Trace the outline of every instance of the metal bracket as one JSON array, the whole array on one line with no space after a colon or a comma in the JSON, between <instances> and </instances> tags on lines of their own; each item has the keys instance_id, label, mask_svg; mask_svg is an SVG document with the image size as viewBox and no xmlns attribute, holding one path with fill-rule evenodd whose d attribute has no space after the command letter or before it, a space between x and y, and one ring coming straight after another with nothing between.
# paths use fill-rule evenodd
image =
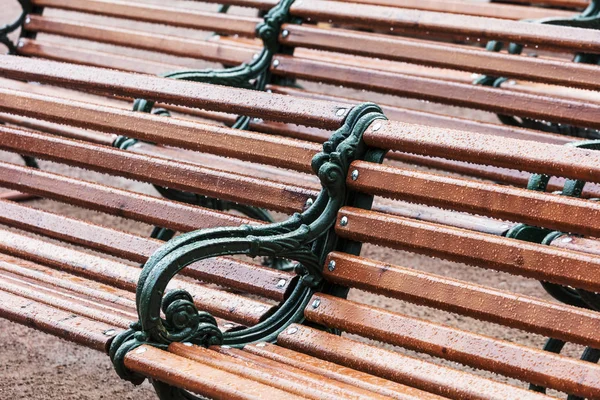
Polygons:
<instances>
[{"instance_id":1,"label":"metal bracket","mask_svg":"<svg viewBox=\"0 0 600 400\"><path fill-rule=\"evenodd\" d=\"M10 39L9 40L8 34L12 33L22 26L26 16L28 14L31 12L32 6L29 0L17 0L21 7L22 11L18 18L13 22L0 27L0 42L6 46L8 50L8 54L16 54L17 48L15 43Z\"/></svg>"},{"instance_id":2,"label":"metal bracket","mask_svg":"<svg viewBox=\"0 0 600 400\"><path fill-rule=\"evenodd\" d=\"M123 378L137 384L143 381L145 377L135 375L124 367L124 358L127 353L143 344L164 348L174 341L187 342L202 346L219 344L237 347L260 341L275 341L279 333L293 323L300 323L304 320L303 311L314 292L323 287L322 268L327 255L338 244L334 226L338 211L347 202L346 178L351 162L356 159L362 159L368 150L362 139L363 134L373 121L385 118L380 108L370 102L355 107L348 113L344 123L323 146L323 151L313 158L312 169L320 178L322 189L316 200L306 211L294 215L285 221L259 226L245 226L204 229L180 235L166 243L147 260L139 279L136 294L136 302L139 321L132 324L130 329L115 338L109 352L118 374ZM221 332L212 316L197 309L190 294L181 290L170 292L163 296L170 281L187 265L205 259L224 255L271 256L296 261L295 271L300 278L290 295L274 313L263 321L254 326L235 331ZM166 317L161 318L161 310Z\"/></svg>"}]
</instances>

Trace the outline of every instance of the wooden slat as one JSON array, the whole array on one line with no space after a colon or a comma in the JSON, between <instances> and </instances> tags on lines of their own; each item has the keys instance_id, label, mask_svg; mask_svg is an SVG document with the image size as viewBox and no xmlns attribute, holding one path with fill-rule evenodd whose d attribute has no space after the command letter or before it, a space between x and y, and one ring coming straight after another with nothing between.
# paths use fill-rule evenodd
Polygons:
<instances>
[{"instance_id":1,"label":"wooden slat","mask_svg":"<svg viewBox=\"0 0 600 400\"><path fill-rule=\"evenodd\" d=\"M308 198L314 198L317 193L311 190L226 172L206 167L138 154L119 149L15 129L0 126L0 148L9 151L90 169L100 172L147 182L162 186L265 208L285 212L294 212L303 208Z\"/></svg>"},{"instance_id":2,"label":"wooden slat","mask_svg":"<svg viewBox=\"0 0 600 400\"><path fill-rule=\"evenodd\" d=\"M301 325L293 325L278 336L278 345L303 353L391 380L454 399L495 400L548 400L552 398L545 395L512 386L466 372L414 358L395 352L370 345L342 336L335 335Z\"/></svg>"},{"instance_id":3,"label":"wooden slat","mask_svg":"<svg viewBox=\"0 0 600 400\"><path fill-rule=\"evenodd\" d=\"M421 126L393 121L379 121L366 130L364 137L366 144L374 147L449 159L506 168L595 182L600 182L600 152L572 147L505 138L488 135L483 136L476 133Z\"/></svg>"},{"instance_id":4,"label":"wooden slat","mask_svg":"<svg viewBox=\"0 0 600 400\"><path fill-rule=\"evenodd\" d=\"M355 180L348 174L346 183L351 189L375 195L483 215L495 218L521 222L550 229L577 233L588 236L600 236L600 206L597 202L530 190L492 184L484 182L452 177L409 169L387 166L355 160L350 167L351 172L357 171L358 175Z\"/></svg>"},{"instance_id":5,"label":"wooden slat","mask_svg":"<svg viewBox=\"0 0 600 400\"><path fill-rule=\"evenodd\" d=\"M312 297L321 301L317 309L309 305L305 310L305 315L309 321L373 339L440 357L536 384L585 397L596 397L600 390L600 366L537 349L530 348L504 341L394 313L327 295L318 294Z\"/></svg>"},{"instance_id":6,"label":"wooden slat","mask_svg":"<svg viewBox=\"0 0 600 400\"><path fill-rule=\"evenodd\" d=\"M532 278L600 292L600 281L596 272L600 265L600 257L555 248L548 246L521 241L430 223L348 207L344 207L339 212L335 230L341 237L357 241L374 243L402 250L406 250L481 267L503 271ZM348 219L347 225L341 226L340 220L344 217Z\"/></svg>"},{"instance_id":7,"label":"wooden slat","mask_svg":"<svg viewBox=\"0 0 600 400\"><path fill-rule=\"evenodd\" d=\"M0 251L7 254L39 263L122 289L135 292L141 269L104 258L74 250L61 246L6 230L0 230ZM169 290L181 288L188 291L193 297L199 309L207 311L216 316L246 325L253 325L257 323L272 311L272 306L266 303L175 278L169 286Z\"/></svg>"},{"instance_id":8,"label":"wooden slat","mask_svg":"<svg viewBox=\"0 0 600 400\"><path fill-rule=\"evenodd\" d=\"M335 261L335 269L331 271L325 267L324 274L328 280L334 283L364 290L407 301L521 329L530 332L592 347L600 347L600 339L596 336L600 326L600 313L566 305L548 302L537 298L503 291L454 279L341 253L330 253L327 262Z\"/></svg>"},{"instance_id":9,"label":"wooden slat","mask_svg":"<svg viewBox=\"0 0 600 400\"><path fill-rule=\"evenodd\" d=\"M251 37L255 37L255 28L260 19L251 17L239 16L223 13L205 12L188 8L176 7L168 7L155 4L147 4L136 2L105 0L33 0L32 5L40 7L56 8L65 10L74 11L154 23L200 30L216 31L225 34L236 34Z\"/></svg>"},{"instance_id":10,"label":"wooden slat","mask_svg":"<svg viewBox=\"0 0 600 400\"><path fill-rule=\"evenodd\" d=\"M164 244L164 242L119 231L72 218L54 214L5 201L0 201L0 222L5 225L40 234L142 263ZM225 286L280 301L284 299L286 292L297 279L293 274L284 272L226 257L218 257L194 263L181 271L182 275L219 285Z\"/></svg>"},{"instance_id":11,"label":"wooden slat","mask_svg":"<svg viewBox=\"0 0 600 400\"><path fill-rule=\"evenodd\" d=\"M278 62L277 68L270 68L274 74L295 77L313 81L322 82L406 97L421 99L444 104L474 108L506 115L513 115L594 128L600 128L600 104L588 102L500 89L406 74L375 70L363 67L350 66L328 62L298 58L286 55L279 55L275 58Z\"/></svg>"},{"instance_id":12,"label":"wooden slat","mask_svg":"<svg viewBox=\"0 0 600 400\"><path fill-rule=\"evenodd\" d=\"M288 96L267 93L164 78L133 74L96 68L73 65L44 60L36 60L7 55L0 57L0 76L20 80L40 82L80 90L106 94L110 96L117 95L133 98L143 98L168 103L173 103L191 107L208 109L266 119L331 129L339 128L348 111L348 106L329 102L313 100L309 101Z\"/></svg>"}]
</instances>

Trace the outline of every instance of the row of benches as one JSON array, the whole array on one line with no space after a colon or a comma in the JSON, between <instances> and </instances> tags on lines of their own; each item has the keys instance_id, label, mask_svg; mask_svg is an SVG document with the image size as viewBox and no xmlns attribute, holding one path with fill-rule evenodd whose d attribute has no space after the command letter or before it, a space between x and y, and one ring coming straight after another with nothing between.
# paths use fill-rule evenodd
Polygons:
<instances>
[{"instance_id":1,"label":"row of benches","mask_svg":"<svg viewBox=\"0 0 600 400\"><path fill-rule=\"evenodd\" d=\"M466 398L507 399L544 398L545 387L567 393L573 398L599 398L600 381L597 299L598 227L596 216L600 160L596 142L584 142L550 133L389 106L382 107L288 85L299 78L520 116L523 125L555 131L569 123L568 132L593 138L599 125L594 92L575 89L598 89L593 74L598 67L554 57L523 57L430 39L462 41L468 38L505 40L542 47L546 51L598 53L596 31L458 15L369 5L304 0L279 4L260 25L258 18L159 5L97 0L34 0L23 17L24 31L14 51L20 55L88 65L80 66L15 56L0 58L0 120L0 149L26 156L30 167L1 162L0 186L157 226L154 237L147 238L5 200L0 201L0 222L10 228L0 230L0 316L109 353L120 376L136 383L150 377L161 398L190 398L188 391L215 398ZM363 242L413 252L543 281L546 290L563 304L359 256ZM352 288L550 337L545 351L345 299ZM169 64L52 41L36 35L49 34L230 64L249 63L223 72L186 70L160 77L138 74L180 69L186 64ZM186 38L100 24L83 23L46 14L52 8L243 36L259 35L265 47L238 37ZM34 168L34 158L155 184L166 198L154 197ZM449 366L423 360L337 334L341 331L531 383L532 391ZM539 81L494 87L472 86L470 72ZM407 167L397 160L515 185L506 186ZM559 354L566 341L584 346L582 361ZM222 3L268 9L276 2L236 0ZM265 256L281 271L234 255ZM263 209L293 215L277 223ZM416 67L409 63L466 70L470 73ZM500 10L547 10L485 4ZM247 213L248 217L221 212L229 208ZM139 99L129 112L127 99ZM163 244L175 232L186 232ZM226 88L200 82L242 87ZM565 196L545 192L560 189ZM311 24L295 24L300 17ZM141 270L130 263L145 263Z\"/></svg>"}]
</instances>

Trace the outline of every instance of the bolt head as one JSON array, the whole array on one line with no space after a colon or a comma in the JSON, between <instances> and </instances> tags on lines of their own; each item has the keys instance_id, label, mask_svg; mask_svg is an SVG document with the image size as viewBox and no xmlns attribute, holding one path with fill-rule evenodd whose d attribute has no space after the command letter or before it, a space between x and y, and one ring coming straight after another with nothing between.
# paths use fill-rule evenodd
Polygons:
<instances>
[{"instance_id":1,"label":"bolt head","mask_svg":"<svg viewBox=\"0 0 600 400\"><path fill-rule=\"evenodd\" d=\"M187 347L191 347L193 346L192 343L188 342L183 342L182 344Z\"/></svg>"},{"instance_id":2,"label":"bolt head","mask_svg":"<svg viewBox=\"0 0 600 400\"><path fill-rule=\"evenodd\" d=\"M353 170L351 174L351 177L353 181L356 181L358 179L359 175L359 171L357 170Z\"/></svg>"},{"instance_id":3,"label":"bolt head","mask_svg":"<svg viewBox=\"0 0 600 400\"><path fill-rule=\"evenodd\" d=\"M282 31L282 37L285 38L289 36L289 31L286 29Z\"/></svg>"},{"instance_id":4,"label":"bolt head","mask_svg":"<svg viewBox=\"0 0 600 400\"><path fill-rule=\"evenodd\" d=\"M280 288L285 286L285 285L287 281L284 279L280 279L277 284L276 286Z\"/></svg>"},{"instance_id":5,"label":"bolt head","mask_svg":"<svg viewBox=\"0 0 600 400\"><path fill-rule=\"evenodd\" d=\"M291 334L289 335L295 334L298 330L298 328L294 327L287 329L287 334Z\"/></svg>"},{"instance_id":6,"label":"bolt head","mask_svg":"<svg viewBox=\"0 0 600 400\"><path fill-rule=\"evenodd\" d=\"M308 198L306 201L305 205L307 208L313 205L314 201L312 198Z\"/></svg>"},{"instance_id":7,"label":"bolt head","mask_svg":"<svg viewBox=\"0 0 600 400\"><path fill-rule=\"evenodd\" d=\"M573 238L569 237L564 237L566 238L561 239L561 242L565 243L569 243L573 241Z\"/></svg>"},{"instance_id":8,"label":"bolt head","mask_svg":"<svg viewBox=\"0 0 600 400\"><path fill-rule=\"evenodd\" d=\"M342 226L346 226L348 223L348 218L345 216L343 216L340 221L340 225Z\"/></svg>"},{"instance_id":9,"label":"bolt head","mask_svg":"<svg viewBox=\"0 0 600 400\"><path fill-rule=\"evenodd\" d=\"M28 24L32 21L31 20L29 16L27 16L24 22L26 23L24 24Z\"/></svg>"},{"instance_id":10,"label":"bolt head","mask_svg":"<svg viewBox=\"0 0 600 400\"><path fill-rule=\"evenodd\" d=\"M274 68L276 68L280 65L280 61L276 59L277 60L274 60L272 64Z\"/></svg>"},{"instance_id":11,"label":"bolt head","mask_svg":"<svg viewBox=\"0 0 600 400\"><path fill-rule=\"evenodd\" d=\"M24 43L23 41L19 41L17 45L20 49L21 48L24 47Z\"/></svg>"},{"instance_id":12,"label":"bolt head","mask_svg":"<svg viewBox=\"0 0 600 400\"><path fill-rule=\"evenodd\" d=\"M319 299L315 299L312 304L312 308L314 309L318 308L321 303L321 300Z\"/></svg>"},{"instance_id":13,"label":"bolt head","mask_svg":"<svg viewBox=\"0 0 600 400\"><path fill-rule=\"evenodd\" d=\"M347 110L348 109L342 108L341 108L336 111L336 115L342 117L340 116L344 116Z\"/></svg>"},{"instance_id":14,"label":"bolt head","mask_svg":"<svg viewBox=\"0 0 600 400\"><path fill-rule=\"evenodd\" d=\"M266 343L264 342L259 342L261 343L257 343L256 346L257 347L265 347L266 345Z\"/></svg>"},{"instance_id":15,"label":"bolt head","mask_svg":"<svg viewBox=\"0 0 600 400\"><path fill-rule=\"evenodd\" d=\"M372 130L374 132L375 132L381 129L382 125L382 123L381 122L377 122L373 125Z\"/></svg>"},{"instance_id":16,"label":"bolt head","mask_svg":"<svg viewBox=\"0 0 600 400\"><path fill-rule=\"evenodd\" d=\"M134 352L137 354L142 354L146 352L147 350L146 348L142 347L143 348L139 348Z\"/></svg>"},{"instance_id":17,"label":"bolt head","mask_svg":"<svg viewBox=\"0 0 600 400\"><path fill-rule=\"evenodd\" d=\"M328 265L328 270L330 271L334 271L336 267L336 262L332 260L331 260Z\"/></svg>"},{"instance_id":18,"label":"bolt head","mask_svg":"<svg viewBox=\"0 0 600 400\"><path fill-rule=\"evenodd\" d=\"M109 329L104 332L104 335L109 336L111 336L115 334L116 332L116 330L114 329Z\"/></svg>"}]
</instances>

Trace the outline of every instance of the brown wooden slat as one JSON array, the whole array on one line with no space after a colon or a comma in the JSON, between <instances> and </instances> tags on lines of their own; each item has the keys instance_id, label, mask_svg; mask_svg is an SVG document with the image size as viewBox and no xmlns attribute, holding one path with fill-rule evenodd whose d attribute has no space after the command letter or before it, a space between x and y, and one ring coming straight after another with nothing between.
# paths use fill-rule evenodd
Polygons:
<instances>
[{"instance_id":1,"label":"brown wooden slat","mask_svg":"<svg viewBox=\"0 0 600 400\"><path fill-rule=\"evenodd\" d=\"M343 85L348 87L420 99L452 105L474 108L506 115L515 115L600 129L600 104L575 100L512 91L463 83L370 69L307 59L301 59L286 55L277 55L278 66L270 68L274 74L295 77L320 82Z\"/></svg>"},{"instance_id":2,"label":"brown wooden slat","mask_svg":"<svg viewBox=\"0 0 600 400\"><path fill-rule=\"evenodd\" d=\"M379 103L388 119L407 123L424 125L441 128L467 131L513 138L525 140L530 140L558 144L564 144L577 140L577 138L509 126L444 115L418 110L416 110L383 104ZM362 100L360 95L346 94L350 97L341 97L323 93L312 92L304 89L301 90L293 88L274 85L270 85L269 87L273 92L298 96L338 102L345 101L349 103ZM324 141L328 139L327 132L323 132L320 140ZM316 139L310 139L316 141Z\"/></svg>"},{"instance_id":3,"label":"brown wooden slat","mask_svg":"<svg viewBox=\"0 0 600 400\"><path fill-rule=\"evenodd\" d=\"M366 144L374 147L474 163L545 174L594 182L600 182L600 152L572 147L526 141L489 135L483 136L470 132L420 126L393 121L378 121L365 131L364 138Z\"/></svg>"},{"instance_id":4,"label":"brown wooden slat","mask_svg":"<svg viewBox=\"0 0 600 400\"><path fill-rule=\"evenodd\" d=\"M40 7L56 8L60 9L128 19L193 29L215 31L225 34L236 34L249 37L255 37L255 28L260 19L252 17L238 16L224 13L206 12L187 8L175 7L168 7L155 4L147 4L135 2L104 0L33 0L31 4Z\"/></svg>"},{"instance_id":5,"label":"brown wooden slat","mask_svg":"<svg viewBox=\"0 0 600 400\"><path fill-rule=\"evenodd\" d=\"M397 30L407 32L428 32L433 35L438 34L446 34L484 40L496 40L542 46L550 46L557 49L578 52L600 53L600 34L594 30L570 28L560 26L544 25L518 21L503 20L463 15L447 14L436 12L413 10L358 4L352 4L321 0L304 0L300 3L293 4L291 8L292 15L305 18L310 18L314 21L325 21L369 29L376 28L383 31Z\"/></svg>"},{"instance_id":6,"label":"brown wooden slat","mask_svg":"<svg viewBox=\"0 0 600 400\"><path fill-rule=\"evenodd\" d=\"M45 241L25 236L6 230L0 230L0 251L13 256L50 266L54 268L133 292L135 292L141 269L139 268L53 244ZM216 316L246 325L253 325L257 323L272 311L272 306L266 303L174 278L169 286L169 290L180 288L188 291L194 298L199 309L207 311Z\"/></svg>"},{"instance_id":7,"label":"brown wooden slat","mask_svg":"<svg viewBox=\"0 0 600 400\"><path fill-rule=\"evenodd\" d=\"M511 77L534 81L591 89L599 89L600 85L596 77L600 69L596 66L557 60L512 55L464 46L455 46L419 40L400 38L392 36L336 29L326 29L309 26L288 24L283 27L288 31L287 37L280 39L283 44L325 50L346 52L363 56L413 63L443 68L447 68L480 73L495 76Z\"/></svg>"},{"instance_id":8,"label":"brown wooden slat","mask_svg":"<svg viewBox=\"0 0 600 400\"><path fill-rule=\"evenodd\" d=\"M600 339L596 336L600 326L600 313L556 303L552 303L533 297L520 295L441 276L341 253L335 252L329 254L327 262L335 261L335 270L324 269L324 275L331 282L409 301L417 304L436 308L524 330L530 332L592 347L600 347Z\"/></svg>"},{"instance_id":9,"label":"brown wooden slat","mask_svg":"<svg viewBox=\"0 0 600 400\"><path fill-rule=\"evenodd\" d=\"M397 249L406 250L481 267L503 271L514 274L600 292L600 281L596 272L600 265L600 257L555 248L548 246L521 241L435 224L348 207L344 207L339 212L335 230L341 237L362 242L371 242ZM345 216L348 221L345 226L341 226L340 221Z\"/></svg>"},{"instance_id":10,"label":"brown wooden slat","mask_svg":"<svg viewBox=\"0 0 600 400\"><path fill-rule=\"evenodd\" d=\"M87 279L54 269L0 253L0 270L9 274L22 277L24 279L49 285L55 288L60 288L90 299L96 299L102 302L109 303L115 307L119 307L124 310L135 310L136 306L134 293L120 289L91 280Z\"/></svg>"},{"instance_id":11,"label":"brown wooden slat","mask_svg":"<svg viewBox=\"0 0 600 400\"><path fill-rule=\"evenodd\" d=\"M296 368L251 355L244 357L245 353L234 349L225 349L221 351L218 346L214 351L195 346L188 346L178 343L174 343L169 346L170 352L219 369L236 374L263 384L269 385L305 398L316 400L359 399L368 400L372 398L381 400L390 398L369 391L338 382L328 378L296 369Z\"/></svg>"},{"instance_id":12,"label":"brown wooden slat","mask_svg":"<svg viewBox=\"0 0 600 400\"><path fill-rule=\"evenodd\" d=\"M0 148L6 150L76 166L131 179L144 181L162 186L265 208L285 212L294 212L303 208L308 198L314 198L317 193L311 190L226 172L206 167L138 154L119 149L15 129L0 126Z\"/></svg>"},{"instance_id":13,"label":"brown wooden slat","mask_svg":"<svg viewBox=\"0 0 600 400\"><path fill-rule=\"evenodd\" d=\"M17 50L19 55L34 58L46 59L55 61L86 65L88 66L109 68L122 71L134 72L152 75L156 75L176 70L181 70L180 66L123 55L88 49L70 45L58 44L44 41L21 38Z\"/></svg>"},{"instance_id":14,"label":"brown wooden slat","mask_svg":"<svg viewBox=\"0 0 600 400\"><path fill-rule=\"evenodd\" d=\"M301 325L293 325L278 336L278 345L303 353L377 376L455 399L494 400L511 400L515 399L530 400L549 400L551 397L488 379L469 373L418 359L353 340Z\"/></svg>"},{"instance_id":15,"label":"brown wooden slat","mask_svg":"<svg viewBox=\"0 0 600 400\"><path fill-rule=\"evenodd\" d=\"M153 196L132 192L117 188L79 180L74 178L8 163L0 162L0 186L17 188L24 191L85 208L101 211L115 215L169 228L178 231L186 231L217 226L235 226L256 222L249 219L204 208L176 202Z\"/></svg>"},{"instance_id":16,"label":"brown wooden slat","mask_svg":"<svg viewBox=\"0 0 600 400\"><path fill-rule=\"evenodd\" d=\"M529 6L519 6L497 3L469 1L453 0L340 0L343 2L377 5L439 12L497 18L514 20L531 19L538 19L550 17L570 17L578 14L571 11L566 11L554 9L541 8Z\"/></svg>"},{"instance_id":17,"label":"brown wooden slat","mask_svg":"<svg viewBox=\"0 0 600 400\"><path fill-rule=\"evenodd\" d=\"M2 224L69 242L141 263L145 262L164 242L119 231L72 218L58 215L5 201L0 201L0 220ZM180 274L196 279L245 291L279 301L283 300L292 283L297 280L294 274L288 273L226 257L217 257L192 264L184 269Z\"/></svg>"},{"instance_id":18,"label":"brown wooden slat","mask_svg":"<svg viewBox=\"0 0 600 400\"><path fill-rule=\"evenodd\" d=\"M125 368L151 378L210 398L240 400L249 400L261 398L279 400L289 400L302 399L303 397L266 385L257 382L183 357L149 346L144 345L128 353L125 357Z\"/></svg>"},{"instance_id":19,"label":"brown wooden slat","mask_svg":"<svg viewBox=\"0 0 600 400\"><path fill-rule=\"evenodd\" d=\"M277 345L262 342L251 345L245 347L243 352L288 365L302 370L311 373L326 377L400 400L417 399L440 399L436 395L388 380L384 379L310 356L299 352L295 352ZM229 353L228 349L219 348L218 351Z\"/></svg>"},{"instance_id":20,"label":"brown wooden slat","mask_svg":"<svg viewBox=\"0 0 600 400\"><path fill-rule=\"evenodd\" d=\"M312 297L321 301L317 309L309 305L305 310L305 315L309 321L363 336L376 340L418 351L471 366L569 393L573 393L585 397L596 397L600 391L600 365L581 361L541 350L535 349L437 324L326 295L318 294Z\"/></svg>"},{"instance_id":21,"label":"brown wooden slat","mask_svg":"<svg viewBox=\"0 0 600 400\"><path fill-rule=\"evenodd\" d=\"M27 31L53 34L97 42L141 49L179 56L218 62L228 63L237 65L250 60L257 51L248 47L232 46L222 42L197 40L187 38L113 27L87 23L49 16L30 15L24 24Z\"/></svg>"},{"instance_id":22,"label":"brown wooden slat","mask_svg":"<svg viewBox=\"0 0 600 400\"><path fill-rule=\"evenodd\" d=\"M331 129L339 128L348 111L347 105L315 100L309 101L288 96L177 80L67 64L44 60L36 60L15 56L0 56L0 76L19 80L26 80L106 94L110 96L117 95L133 98L143 98L168 103L173 103L191 107L202 108L266 119Z\"/></svg>"},{"instance_id":23,"label":"brown wooden slat","mask_svg":"<svg viewBox=\"0 0 600 400\"><path fill-rule=\"evenodd\" d=\"M95 321L54 308L35 301L0 291L0 317L59 337L64 339L105 353L110 340L120 331L118 327Z\"/></svg>"},{"instance_id":24,"label":"brown wooden slat","mask_svg":"<svg viewBox=\"0 0 600 400\"><path fill-rule=\"evenodd\" d=\"M118 310L101 307L98 303L84 302L84 300L71 295L67 295L56 290L49 290L41 285L27 282L9 277L4 275L0 275L0 290L20 297L38 302L77 315L117 327L122 330L128 329L131 322L137 319L135 313L131 313L131 315L125 315Z\"/></svg>"},{"instance_id":25,"label":"brown wooden slat","mask_svg":"<svg viewBox=\"0 0 600 400\"><path fill-rule=\"evenodd\" d=\"M260 163L268 164L311 173L310 164L313 156L322 149L318 144L251 132L175 118L167 118L155 115L59 98L0 89L0 110L11 113L89 129L141 139L149 142L178 147Z\"/></svg>"},{"instance_id":26,"label":"brown wooden slat","mask_svg":"<svg viewBox=\"0 0 600 400\"><path fill-rule=\"evenodd\" d=\"M352 162L350 170L359 174L356 179L348 175L346 183L351 189L385 197L489 216L495 218L516 221L555 230L577 233L588 236L600 236L600 206L597 202L507 186L495 185L485 182L457 178L409 169L382 165L360 161Z\"/></svg>"}]
</instances>

